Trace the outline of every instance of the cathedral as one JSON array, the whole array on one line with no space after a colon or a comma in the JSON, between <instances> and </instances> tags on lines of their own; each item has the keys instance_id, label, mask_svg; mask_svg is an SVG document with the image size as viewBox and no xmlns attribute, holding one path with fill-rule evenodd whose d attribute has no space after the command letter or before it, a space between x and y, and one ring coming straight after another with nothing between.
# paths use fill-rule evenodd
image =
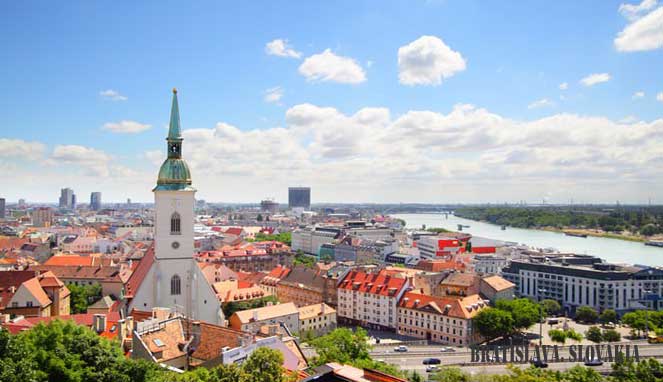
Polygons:
<instances>
[{"instance_id":1,"label":"cathedral","mask_svg":"<svg viewBox=\"0 0 663 382\"><path fill-rule=\"evenodd\" d=\"M196 189L192 185L190 170L182 157L182 139L177 92L174 88L167 142L167 157L161 167L159 172L156 186L153 190L155 198L154 243L153 252L145 256L134 273L140 278L132 291L128 310L148 311L155 307L162 307L174 309L192 319L221 325L225 322L220 303L211 287L206 280L193 256L194 252L194 209Z\"/></svg>"}]
</instances>

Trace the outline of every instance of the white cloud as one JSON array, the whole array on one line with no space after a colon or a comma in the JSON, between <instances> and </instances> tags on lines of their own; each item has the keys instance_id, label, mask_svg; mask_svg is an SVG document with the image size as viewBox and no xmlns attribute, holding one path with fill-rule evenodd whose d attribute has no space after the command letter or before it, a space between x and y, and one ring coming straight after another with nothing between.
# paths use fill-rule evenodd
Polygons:
<instances>
[{"instance_id":1,"label":"white cloud","mask_svg":"<svg viewBox=\"0 0 663 382\"><path fill-rule=\"evenodd\" d=\"M555 105L555 103L547 98L542 98L544 99L540 99L533 102L528 105L528 109L532 109L546 107L551 107Z\"/></svg>"},{"instance_id":2,"label":"white cloud","mask_svg":"<svg viewBox=\"0 0 663 382\"><path fill-rule=\"evenodd\" d=\"M457 73L465 70L466 66L466 61L459 52L453 50L443 42L440 38L433 36L423 36L406 45L399 48L398 53L399 77L400 83L407 85L437 85L441 84L442 80L451 77Z\"/></svg>"},{"instance_id":3,"label":"white cloud","mask_svg":"<svg viewBox=\"0 0 663 382\"><path fill-rule=\"evenodd\" d=\"M663 102L663 92L659 92L661 93L658 93L656 99L661 102Z\"/></svg>"},{"instance_id":4,"label":"white cloud","mask_svg":"<svg viewBox=\"0 0 663 382\"><path fill-rule=\"evenodd\" d=\"M129 134L134 134L142 132L147 130L151 128L151 125L147 124L143 124L135 121L127 120L123 120L118 122L110 122L103 125L103 129L116 133Z\"/></svg>"},{"instance_id":5,"label":"white cloud","mask_svg":"<svg viewBox=\"0 0 663 382\"><path fill-rule=\"evenodd\" d=\"M645 94L643 91L636 91L632 96L633 99L637 99L642 98L646 95Z\"/></svg>"},{"instance_id":6,"label":"white cloud","mask_svg":"<svg viewBox=\"0 0 663 382\"><path fill-rule=\"evenodd\" d=\"M619 120L619 123L626 124L632 124L638 122L639 120L636 116L632 115L629 115Z\"/></svg>"},{"instance_id":7,"label":"white cloud","mask_svg":"<svg viewBox=\"0 0 663 382\"><path fill-rule=\"evenodd\" d=\"M37 160L43 156L45 149L45 145L39 142L31 141L33 142L26 141L19 139L12 139L0 138L0 158L13 158L20 159Z\"/></svg>"},{"instance_id":8,"label":"white cloud","mask_svg":"<svg viewBox=\"0 0 663 382\"><path fill-rule=\"evenodd\" d=\"M652 9L657 5L657 0L643 0L640 4L636 4L622 3L619 8L619 12L626 18L631 21L637 20L638 18L642 17L643 14Z\"/></svg>"},{"instance_id":9,"label":"white cloud","mask_svg":"<svg viewBox=\"0 0 663 382\"><path fill-rule=\"evenodd\" d=\"M283 57L300 58L301 56L301 52L295 51L293 47L289 45L287 40L283 39L276 39L266 44L265 49L266 53L270 55L274 55Z\"/></svg>"},{"instance_id":10,"label":"white cloud","mask_svg":"<svg viewBox=\"0 0 663 382\"><path fill-rule=\"evenodd\" d=\"M265 102L272 103L276 103L280 101L283 96L284 92L282 88L277 86L269 89L265 90L264 94L264 98Z\"/></svg>"},{"instance_id":11,"label":"white cloud","mask_svg":"<svg viewBox=\"0 0 663 382\"><path fill-rule=\"evenodd\" d=\"M609 81L611 78L610 74L606 73L595 73L589 75L585 77L580 81L583 85L588 87L601 83Z\"/></svg>"},{"instance_id":12,"label":"white cloud","mask_svg":"<svg viewBox=\"0 0 663 382\"><path fill-rule=\"evenodd\" d=\"M560 84L559 87L560 90L567 90L568 88L568 83L566 82L564 82Z\"/></svg>"},{"instance_id":13,"label":"white cloud","mask_svg":"<svg viewBox=\"0 0 663 382\"><path fill-rule=\"evenodd\" d=\"M660 7L644 16L632 22L623 29L614 40L615 47L618 51L625 52L646 51L663 48L663 7Z\"/></svg>"},{"instance_id":14,"label":"white cloud","mask_svg":"<svg viewBox=\"0 0 663 382\"><path fill-rule=\"evenodd\" d=\"M107 99L114 101L125 101L129 98L116 91L117 90L107 89L109 90L104 90L99 93L99 95Z\"/></svg>"},{"instance_id":15,"label":"white cloud","mask_svg":"<svg viewBox=\"0 0 663 382\"><path fill-rule=\"evenodd\" d=\"M357 84L366 81L366 76L364 71L360 65L353 59L348 57L339 56L333 53L329 48L321 53L310 56L299 66L299 72L309 81L328 81L351 84Z\"/></svg>"},{"instance_id":16,"label":"white cloud","mask_svg":"<svg viewBox=\"0 0 663 382\"><path fill-rule=\"evenodd\" d=\"M51 158L52 164L66 164L79 166L87 171L87 175L95 176L106 177L110 174L109 163L112 157L103 151L79 145L59 145L54 148Z\"/></svg>"}]
</instances>

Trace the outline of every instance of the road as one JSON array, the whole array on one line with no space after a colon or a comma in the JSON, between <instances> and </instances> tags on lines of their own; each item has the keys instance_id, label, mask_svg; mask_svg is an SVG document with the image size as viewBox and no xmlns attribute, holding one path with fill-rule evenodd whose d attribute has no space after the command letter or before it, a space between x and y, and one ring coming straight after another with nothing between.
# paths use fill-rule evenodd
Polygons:
<instances>
[{"instance_id":1,"label":"road","mask_svg":"<svg viewBox=\"0 0 663 382\"><path fill-rule=\"evenodd\" d=\"M490 364L472 363L470 353L467 348L455 348L456 352L441 352L440 349L444 346L413 346L408 348L408 352L395 352L392 347L375 347L371 352L372 358L396 365L403 369L425 372L426 366L422 364L423 360L427 358L439 358L442 365L455 365L460 367L467 372L482 373L503 373L506 369L506 364ZM639 355L641 359L650 357L663 358L663 344L653 345L645 343L638 343ZM580 363L578 362L559 362L557 363L549 362L549 368L553 370L564 370ZM560 347L559 353L560 359L569 359L568 347ZM597 371L610 370L610 366L607 362L601 367L596 367ZM520 364L526 366L529 364Z\"/></svg>"}]
</instances>

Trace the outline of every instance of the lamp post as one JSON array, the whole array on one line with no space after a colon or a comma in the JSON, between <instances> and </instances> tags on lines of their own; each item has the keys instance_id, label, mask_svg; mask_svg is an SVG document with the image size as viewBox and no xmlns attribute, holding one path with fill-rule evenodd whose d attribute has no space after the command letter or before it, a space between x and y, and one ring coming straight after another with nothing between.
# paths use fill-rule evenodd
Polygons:
<instances>
[{"instance_id":1,"label":"lamp post","mask_svg":"<svg viewBox=\"0 0 663 382\"><path fill-rule=\"evenodd\" d=\"M539 295L539 308L540 312L539 333L539 342L540 348L542 345L542 332L543 318L544 320L543 313L543 305L541 304L542 296L543 292L544 293L548 291L545 289L538 289Z\"/></svg>"}]
</instances>

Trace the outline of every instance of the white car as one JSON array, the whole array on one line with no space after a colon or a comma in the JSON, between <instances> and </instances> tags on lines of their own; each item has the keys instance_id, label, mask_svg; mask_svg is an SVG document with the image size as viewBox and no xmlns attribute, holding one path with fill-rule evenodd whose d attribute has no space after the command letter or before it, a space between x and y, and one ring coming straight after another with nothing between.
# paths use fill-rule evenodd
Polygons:
<instances>
[{"instance_id":1,"label":"white car","mask_svg":"<svg viewBox=\"0 0 663 382\"><path fill-rule=\"evenodd\" d=\"M435 372L439 370L439 367L435 365L430 365L426 367L426 372Z\"/></svg>"},{"instance_id":2,"label":"white car","mask_svg":"<svg viewBox=\"0 0 663 382\"><path fill-rule=\"evenodd\" d=\"M395 353L396 352L407 352L408 350L407 346L401 345L394 348Z\"/></svg>"},{"instance_id":3,"label":"white car","mask_svg":"<svg viewBox=\"0 0 663 382\"><path fill-rule=\"evenodd\" d=\"M440 352L455 352L456 350L454 348L450 347L442 347L440 350Z\"/></svg>"}]
</instances>

